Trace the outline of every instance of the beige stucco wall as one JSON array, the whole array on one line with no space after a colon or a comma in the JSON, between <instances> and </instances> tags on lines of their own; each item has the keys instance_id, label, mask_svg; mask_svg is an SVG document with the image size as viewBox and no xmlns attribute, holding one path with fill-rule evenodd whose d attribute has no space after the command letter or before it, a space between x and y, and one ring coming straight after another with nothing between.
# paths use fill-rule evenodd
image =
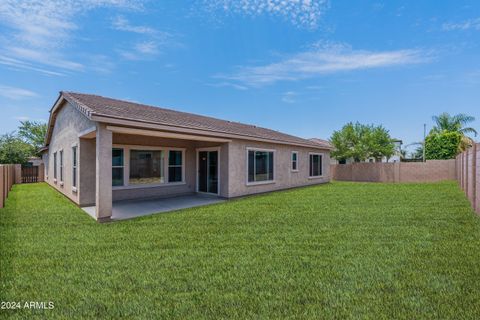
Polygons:
<instances>
[{"instance_id":1,"label":"beige stucco wall","mask_svg":"<svg viewBox=\"0 0 480 320\"><path fill-rule=\"evenodd\" d=\"M234 197L277 190L310 185L329 182L330 160L329 151L310 148L283 145L240 140L234 140L229 145L229 169L228 192L228 197ZM247 148L251 148L270 149L275 151L274 160L274 183L255 185L247 185ZM309 152L316 153L323 153L322 171L324 175L320 178L309 178ZM292 151L298 151L298 172L291 171L291 155Z\"/></svg>"},{"instance_id":2,"label":"beige stucco wall","mask_svg":"<svg viewBox=\"0 0 480 320\"><path fill-rule=\"evenodd\" d=\"M227 186L223 182L225 177L227 177L228 149L226 145L217 143L210 142L192 141L176 139L171 139L156 137L140 136L120 134L113 134L113 145L119 145L157 147L185 148L185 184L167 184L160 186L152 187L118 188L114 188L113 193L113 201L142 198L165 197L176 195L188 194L196 192L196 156L197 148L220 147L220 196L227 197Z\"/></svg>"},{"instance_id":3,"label":"beige stucco wall","mask_svg":"<svg viewBox=\"0 0 480 320\"><path fill-rule=\"evenodd\" d=\"M46 166L48 166L48 177L45 177L45 181L79 205L80 201L81 186L78 182L77 192L72 191L72 146L79 143L79 133L95 126L95 123L91 121L82 114L67 102L58 112L48 151L43 157ZM59 151L63 149L64 165L64 179L62 186L60 182L60 158ZM57 183L54 182L54 152L57 152ZM78 170L80 176L80 162ZM91 170L88 167L84 170ZM79 148L77 152L82 152Z\"/></svg>"},{"instance_id":4,"label":"beige stucco wall","mask_svg":"<svg viewBox=\"0 0 480 320\"><path fill-rule=\"evenodd\" d=\"M79 189L79 206L90 206L95 204L96 180L96 139L85 139L81 138L79 141L79 186L81 186Z\"/></svg>"}]
</instances>

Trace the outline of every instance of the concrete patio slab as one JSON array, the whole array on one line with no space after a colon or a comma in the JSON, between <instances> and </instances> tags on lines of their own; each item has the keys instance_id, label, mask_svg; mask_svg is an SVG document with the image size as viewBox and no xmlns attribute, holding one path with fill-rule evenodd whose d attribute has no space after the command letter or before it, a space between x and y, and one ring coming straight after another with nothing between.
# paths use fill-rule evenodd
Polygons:
<instances>
[{"instance_id":1,"label":"concrete patio slab","mask_svg":"<svg viewBox=\"0 0 480 320\"><path fill-rule=\"evenodd\" d=\"M225 201L224 199L214 196L199 194L189 195L168 198L149 199L137 200L132 200L113 202L112 220L123 220L159 213L163 213L171 211L207 205L223 202ZM95 220L95 206L81 208Z\"/></svg>"}]
</instances>

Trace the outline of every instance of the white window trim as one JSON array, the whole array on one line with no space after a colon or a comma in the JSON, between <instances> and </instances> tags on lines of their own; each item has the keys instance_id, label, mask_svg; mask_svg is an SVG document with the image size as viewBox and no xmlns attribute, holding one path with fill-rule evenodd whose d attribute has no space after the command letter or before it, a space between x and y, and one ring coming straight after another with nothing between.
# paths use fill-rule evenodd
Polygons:
<instances>
[{"instance_id":1,"label":"white window trim","mask_svg":"<svg viewBox=\"0 0 480 320\"><path fill-rule=\"evenodd\" d=\"M77 192L78 182L79 175L78 173L78 169L79 151L78 144L76 143L71 146L72 156L72 190L73 192ZM73 184L75 180L76 184L75 187ZM75 155L73 151L73 150L75 147Z\"/></svg>"},{"instance_id":2,"label":"white window trim","mask_svg":"<svg viewBox=\"0 0 480 320\"><path fill-rule=\"evenodd\" d=\"M290 166L291 172L299 172L299 152L297 151L292 151L291 154L290 162ZM296 165L296 169L293 169L293 154L296 154L296 159L295 161Z\"/></svg>"},{"instance_id":3,"label":"white window trim","mask_svg":"<svg viewBox=\"0 0 480 320\"><path fill-rule=\"evenodd\" d=\"M49 176L49 163L50 159L48 158L50 158L48 153L45 154L45 158L46 160L44 162L44 169L45 179L48 180Z\"/></svg>"},{"instance_id":4,"label":"white window trim","mask_svg":"<svg viewBox=\"0 0 480 320\"><path fill-rule=\"evenodd\" d=\"M56 183L57 183L58 172L57 168L58 162L58 153L57 151L53 153L53 165L54 175L53 182Z\"/></svg>"},{"instance_id":5,"label":"white window trim","mask_svg":"<svg viewBox=\"0 0 480 320\"><path fill-rule=\"evenodd\" d=\"M204 151L217 151L218 158L217 161L217 169L218 171L217 176L218 182L217 191L216 195L220 195L221 180L220 178L221 172L220 168L221 164L221 147L207 147L203 148L197 148L196 151L196 173L197 171L196 178L196 191L197 193L208 194L213 194L215 193L200 192L199 189L199 173L198 175L199 169L198 165L199 161L199 152Z\"/></svg>"},{"instance_id":6,"label":"white window trim","mask_svg":"<svg viewBox=\"0 0 480 320\"><path fill-rule=\"evenodd\" d=\"M63 186L64 184L64 163L64 151L65 150L61 149L58 151L59 155L59 159L57 159L57 161L59 160L59 171L60 175L59 176L60 186Z\"/></svg>"},{"instance_id":7,"label":"white window trim","mask_svg":"<svg viewBox=\"0 0 480 320\"><path fill-rule=\"evenodd\" d=\"M310 152L308 158L308 175L309 175L308 179L315 179L324 178L324 153L314 153ZM313 155L319 155L321 158L321 172L322 174L318 176L311 176L310 173L310 156Z\"/></svg>"},{"instance_id":8,"label":"white window trim","mask_svg":"<svg viewBox=\"0 0 480 320\"><path fill-rule=\"evenodd\" d=\"M186 152L186 148L185 148L154 146L130 145L117 144L113 144L111 148L116 148L123 149L124 159L124 186L112 186L112 190L139 189L144 188L165 187L182 185L186 185L185 174L186 159L185 156ZM164 151L164 181L166 181L162 183L144 184L129 185L130 168L130 150L160 151ZM169 151L182 151L182 181L178 182L168 182L168 167Z\"/></svg>"},{"instance_id":9,"label":"white window trim","mask_svg":"<svg viewBox=\"0 0 480 320\"><path fill-rule=\"evenodd\" d=\"M246 165L245 169L246 173L246 186L252 186L270 184L275 184L276 174L275 166L276 162L276 151L275 149L271 149L252 147L247 147L245 152L246 158ZM258 151L269 152L273 152L273 175L274 179L272 180L259 181L249 182L248 177L249 174L248 165L249 156L248 155L249 151ZM254 171L255 169L255 163L254 165Z\"/></svg>"}]
</instances>

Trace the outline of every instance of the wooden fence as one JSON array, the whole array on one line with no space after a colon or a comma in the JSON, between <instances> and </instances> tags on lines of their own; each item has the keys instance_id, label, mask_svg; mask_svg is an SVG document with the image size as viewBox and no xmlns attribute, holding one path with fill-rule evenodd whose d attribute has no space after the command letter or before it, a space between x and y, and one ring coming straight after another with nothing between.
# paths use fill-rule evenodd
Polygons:
<instances>
[{"instance_id":1,"label":"wooden fence","mask_svg":"<svg viewBox=\"0 0 480 320\"><path fill-rule=\"evenodd\" d=\"M23 167L22 165L21 171L22 183L34 183L39 182L39 166L33 166Z\"/></svg>"},{"instance_id":2,"label":"wooden fence","mask_svg":"<svg viewBox=\"0 0 480 320\"><path fill-rule=\"evenodd\" d=\"M0 208L4 208L6 197L7 199L8 195L12 188L13 184L21 182L21 165L0 165Z\"/></svg>"},{"instance_id":3,"label":"wooden fence","mask_svg":"<svg viewBox=\"0 0 480 320\"><path fill-rule=\"evenodd\" d=\"M472 206L479 215L480 213L480 144L474 144L473 147L460 154L456 158L457 178L460 188L464 191Z\"/></svg>"},{"instance_id":4,"label":"wooden fence","mask_svg":"<svg viewBox=\"0 0 480 320\"><path fill-rule=\"evenodd\" d=\"M445 180L455 180L457 175L455 158L451 160L429 160L425 162L412 162L408 163L404 162L390 163L363 163L341 164L331 165L331 176L333 180L346 181L373 182L390 182L394 183L401 182L435 182Z\"/></svg>"}]
</instances>

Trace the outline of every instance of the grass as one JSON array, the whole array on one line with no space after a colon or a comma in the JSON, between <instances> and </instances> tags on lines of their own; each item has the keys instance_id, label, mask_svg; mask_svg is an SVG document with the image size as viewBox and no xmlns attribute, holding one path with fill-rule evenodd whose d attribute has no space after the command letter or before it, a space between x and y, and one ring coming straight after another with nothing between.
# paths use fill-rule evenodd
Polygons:
<instances>
[{"instance_id":1,"label":"grass","mask_svg":"<svg viewBox=\"0 0 480 320\"><path fill-rule=\"evenodd\" d=\"M257 196L214 205L108 224L98 224L62 196L44 184L16 185L5 208L0 210L0 301L53 301L56 308L50 310L0 310L0 317L25 318L175 318L283 318L460 319L476 319L480 314L480 218L474 214L463 194L453 182L432 184L388 184L336 183Z\"/></svg>"}]
</instances>

